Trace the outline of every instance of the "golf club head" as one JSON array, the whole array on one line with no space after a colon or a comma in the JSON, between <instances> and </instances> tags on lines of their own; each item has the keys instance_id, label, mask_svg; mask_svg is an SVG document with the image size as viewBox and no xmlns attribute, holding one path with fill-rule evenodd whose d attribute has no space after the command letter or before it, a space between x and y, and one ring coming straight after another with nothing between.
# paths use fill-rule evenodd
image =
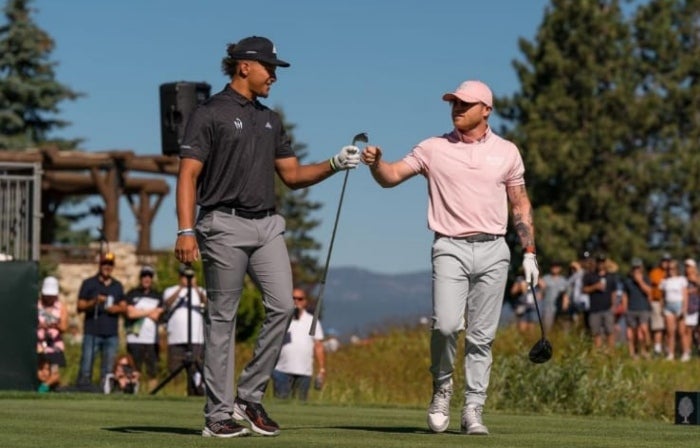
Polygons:
<instances>
[{"instance_id":1,"label":"golf club head","mask_svg":"<svg viewBox=\"0 0 700 448\"><path fill-rule=\"evenodd\" d=\"M352 143L353 146L355 146L357 142L368 143L368 133L364 132L356 134L353 138Z\"/></svg>"},{"instance_id":2,"label":"golf club head","mask_svg":"<svg viewBox=\"0 0 700 448\"><path fill-rule=\"evenodd\" d=\"M546 338L542 338L532 347L529 353L529 358L531 362L539 364L544 363L551 359L553 353L553 349L551 344Z\"/></svg>"}]
</instances>

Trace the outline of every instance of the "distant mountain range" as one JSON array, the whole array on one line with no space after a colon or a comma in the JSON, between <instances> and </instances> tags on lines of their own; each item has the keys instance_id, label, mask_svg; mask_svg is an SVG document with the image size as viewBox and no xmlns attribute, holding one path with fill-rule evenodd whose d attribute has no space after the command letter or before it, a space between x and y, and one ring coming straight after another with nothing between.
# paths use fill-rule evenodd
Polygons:
<instances>
[{"instance_id":1,"label":"distant mountain range","mask_svg":"<svg viewBox=\"0 0 700 448\"><path fill-rule=\"evenodd\" d=\"M325 333L332 329L342 339L352 335L365 336L374 331L382 331L394 326L418 324L421 318L430 318L432 308L432 275L430 271L396 274L381 274L354 267L329 268L324 291L321 320ZM512 313L509 306L505 305L501 320L501 324L510 320ZM319 291L312 291L313 296Z\"/></svg>"}]
</instances>

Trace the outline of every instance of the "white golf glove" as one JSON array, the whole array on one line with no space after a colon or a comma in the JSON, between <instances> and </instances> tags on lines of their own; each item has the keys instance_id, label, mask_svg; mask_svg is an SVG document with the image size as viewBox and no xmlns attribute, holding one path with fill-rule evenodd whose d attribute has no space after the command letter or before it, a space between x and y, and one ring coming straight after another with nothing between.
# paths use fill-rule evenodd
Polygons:
<instances>
[{"instance_id":1,"label":"white golf glove","mask_svg":"<svg viewBox=\"0 0 700 448\"><path fill-rule=\"evenodd\" d=\"M523 259L522 265L525 278L526 282L534 287L537 286L538 281L539 277L539 270L535 253L525 253Z\"/></svg>"},{"instance_id":2,"label":"white golf glove","mask_svg":"<svg viewBox=\"0 0 700 448\"><path fill-rule=\"evenodd\" d=\"M360 151L358 147L351 145L342 148L341 151L330 159L330 163L333 170L336 171L351 169L356 168L360 162Z\"/></svg>"}]
</instances>

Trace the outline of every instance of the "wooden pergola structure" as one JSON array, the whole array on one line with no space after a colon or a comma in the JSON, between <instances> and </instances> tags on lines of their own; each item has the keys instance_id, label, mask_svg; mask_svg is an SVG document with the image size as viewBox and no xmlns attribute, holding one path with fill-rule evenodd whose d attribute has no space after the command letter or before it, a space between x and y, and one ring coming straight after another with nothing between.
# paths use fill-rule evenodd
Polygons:
<instances>
[{"instance_id":1,"label":"wooden pergola structure","mask_svg":"<svg viewBox=\"0 0 700 448\"><path fill-rule=\"evenodd\" d=\"M0 162L36 162L41 163L43 173L41 177L42 199L42 241L45 225L52 222L57 209L66 198L73 196L100 195L104 202L104 210L102 214L102 231L107 241L118 241L120 232L119 200L122 195L126 197L136 218L138 239L137 253L147 253L151 251L151 225L160 205L170 189L168 183L161 177L133 177L132 173L149 173L170 176L178 174L179 157L162 155L152 156L136 155L133 151L121 150L90 152L73 150L61 152L56 146L22 151L0 150Z\"/></svg>"}]
</instances>

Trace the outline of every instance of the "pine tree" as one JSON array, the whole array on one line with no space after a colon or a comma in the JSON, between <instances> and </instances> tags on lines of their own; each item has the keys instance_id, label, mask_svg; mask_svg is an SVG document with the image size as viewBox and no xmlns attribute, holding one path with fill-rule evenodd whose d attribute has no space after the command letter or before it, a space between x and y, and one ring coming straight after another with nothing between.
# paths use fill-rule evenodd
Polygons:
<instances>
[{"instance_id":1,"label":"pine tree","mask_svg":"<svg viewBox=\"0 0 700 448\"><path fill-rule=\"evenodd\" d=\"M276 177L276 188L277 210L285 217L287 225L285 236L292 266L294 280L297 285L312 285L319 280L319 272L318 261L314 254L321 246L309 233L318 226L321 222L310 215L321 208L322 204L309 200L310 189L306 188L297 190L292 190L282 183L280 179ZM296 125L288 122L282 110L276 110L282 118L286 130L292 141L292 147L301 164L307 156L306 143L298 142L294 137L294 130Z\"/></svg>"},{"instance_id":2,"label":"pine tree","mask_svg":"<svg viewBox=\"0 0 700 448\"><path fill-rule=\"evenodd\" d=\"M50 61L49 57L55 46L54 42L48 34L35 25L31 17L33 11L29 6L32 0L8 0L4 11L7 23L0 27L0 149L23 149L44 144L49 140L48 135L51 131L70 124L56 117L59 103L65 100L74 100L81 95L55 80L54 68L56 63ZM75 146L77 141L57 140L53 142L64 146Z\"/></svg>"},{"instance_id":3,"label":"pine tree","mask_svg":"<svg viewBox=\"0 0 700 448\"><path fill-rule=\"evenodd\" d=\"M654 0L640 6L635 16L634 25L639 65L638 69L642 81L639 91L644 94L645 126L647 130L643 142L646 151L653 156L653 163L649 168L658 183L651 197L649 212L651 229L650 244L672 251L679 256L696 256L700 247L700 197L697 193L700 189L700 154L697 149L700 138L700 0Z\"/></svg>"},{"instance_id":4,"label":"pine tree","mask_svg":"<svg viewBox=\"0 0 700 448\"><path fill-rule=\"evenodd\" d=\"M645 172L649 157L640 141L640 119L643 115L637 93L641 75L637 70L632 35L617 0L551 0L534 43L521 39L520 48L526 60L513 62L521 82L521 91L513 97L497 101L497 108L507 120L517 124L505 133L521 148L526 167L526 180L534 207L538 250L545 258L574 259L585 249L608 252L625 259L646 249L649 224L646 214L651 186L651 179Z\"/></svg>"}]
</instances>

